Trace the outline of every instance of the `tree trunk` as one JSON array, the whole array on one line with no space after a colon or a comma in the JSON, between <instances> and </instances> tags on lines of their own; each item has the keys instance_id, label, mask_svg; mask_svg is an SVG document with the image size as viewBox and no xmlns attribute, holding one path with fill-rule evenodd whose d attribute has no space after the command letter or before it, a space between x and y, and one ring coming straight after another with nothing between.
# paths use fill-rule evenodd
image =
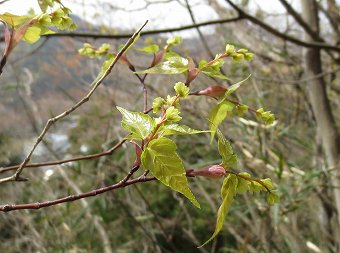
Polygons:
<instances>
[{"instance_id":1,"label":"tree trunk","mask_svg":"<svg viewBox=\"0 0 340 253\"><path fill-rule=\"evenodd\" d=\"M337 211L337 225L334 224L337 231L339 231L340 225L340 165L340 138L335 126L335 121L331 111L330 103L327 96L325 82L322 76L314 79L309 82L307 88L309 97L317 124L317 134L321 140L326 162L330 172L330 179L334 200L334 204ZM306 75L310 77L315 76L322 73L322 64L320 50L313 48L304 48L304 67ZM319 28L317 4L315 0L301 0L302 6L302 13L305 20L316 33L319 34ZM308 34L305 34L305 40L309 42L315 42L315 38L310 37ZM340 241L336 237L333 239Z\"/></svg>"}]
</instances>

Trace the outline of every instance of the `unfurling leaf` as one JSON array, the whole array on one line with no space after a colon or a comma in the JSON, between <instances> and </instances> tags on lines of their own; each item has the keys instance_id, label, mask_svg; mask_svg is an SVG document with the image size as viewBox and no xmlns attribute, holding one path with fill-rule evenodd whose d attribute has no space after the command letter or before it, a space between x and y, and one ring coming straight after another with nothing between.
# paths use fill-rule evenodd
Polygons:
<instances>
[{"instance_id":1,"label":"unfurling leaf","mask_svg":"<svg viewBox=\"0 0 340 253\"><path fill-rule=\"evenodd\" d=\"M231 145L227 139L224 136L221 131L217 129L218 143L218 151L222 158L224 166L228 168L232 168L236 166L237 162L237 156L234 152Z\"/></svg>"},{"instance_id":2,"label":"unfurling leaf","mask_svg":"<svg viewBox=\"0 0 340 253\"><path fill-rule=\"evenodd\" d=\"M131 138L140 139L144 139L151 133L155 126L156 125L155 120L148 115L140 112L132 112L125 109L117 106L117 109L121 112L122 116L122 120L121 124L124 129L132 133Z\"/></svg>"},{"instance_id":3,"label":"unfurling leaf","mask_svg":"<svg viewBox=\"0 0 340 253\"><path fill-rule=\"evenodd\" d=\"M222 199L222 203L219 209L218 210L216 224L215 230L212 236L202 245L199 247L202 247L208 243L215 238L222 228L231 204L237 192L238 179L236 175L229 174L224 180L223 185L221 191Z\"/></svg>"},{"instance_id":4,"label":"unfurling leaf","mask_svg":"<svg viewBox=\"0 0 340 253\"><path fill-rule=\"evenodd\" d=\"M182 82L177 82L174 87L175 90L177 95L178 95L183 98L186 98L188 96L189 92L190 89Z\"/></svg>"},{"instance_id":5,"label":"unfurling leaf","mask_svg":"<svg viewBox=\"0 0 340 253\"><path fill-rule=\"evenodd\" d=\"M270 125L274 123L275 119L274 114L271 113L271 111L265 111L263 110L265 109L261 108L256 111L256 117L262 121L265 125Z\"/></svg>"},{"instance_id":6,"label":"unfurling leaf","mask_svg":"<svg viewBox=\"0 0 340 253\"><path fill-rule=\"evenodd\" d=\"M166 111L166 118L167 122L176 122L181 120L182 118L180 115L179 117L180 111L173 106L170 106Z\"/></svg>"},{"instance_id":7,"label":"unfurling leaf","mask_svg":"<svg viewBox=\"0 0 340 253\"><path fill-rule=\"evenodd\" d=\"M186 177L186 173L182 162L180 158L176 152L176 144L172 140L162 137L155 139L151 140L146 147L141 156L142 163L145 168L150 170L153 175L160 181L174 190L181 193L191 201L197 208L201 207L193 194L189 188L188 182Z\"/></svg>"},{"instance_id":8,"label":"unfurling leaf","mask_svg":"<svg viewBox=\"0 0 340 253\"><path fill-rule=\"evenodd\" d=\"M153 107L153 112L156 113L160 112L165 104L166 104L166 102L163 98L159 97L157 97L153 100L152 109Z\"/></svg>"},{"instance_id":9,"label":"unfurling leaf","mask_svg":"<svg viewBox=\"0 0 340 253\"><path fill-rule=\"evenodd\" d=\"M218 104L213 108L208 117L209 125L209 129L211 132L211 142L212 142L217 129L220 124L228 115L234 108L235 106L234 104L228 101L222 101L224 102Z\"/></svg>"},{"instance_id":10,"label":"unfurling leaf","mask_svg":"<svg viewBox=\"0 0 340 253\"><path fill-rule=\"evenodd\" d=\"M230 80L230 79L221 73L221 68L225 62L221 59L218 60L216 60L213 64L209 64L204 60L202 60L199 64L199 68L201 71L203 73L209 76L226 80Z\"/></svg>"}]
</instances>

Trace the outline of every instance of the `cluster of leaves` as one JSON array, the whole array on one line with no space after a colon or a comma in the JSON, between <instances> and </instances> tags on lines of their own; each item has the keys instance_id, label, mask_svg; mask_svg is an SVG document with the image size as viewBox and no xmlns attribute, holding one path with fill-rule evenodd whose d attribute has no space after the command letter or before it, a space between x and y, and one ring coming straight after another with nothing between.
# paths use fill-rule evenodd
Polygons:
<instances>
[{"instance_id":1,"label":"cluster of leaves","mask_svg":"<svg viewBox=\"0 0 340 253\"><path fill-rule=\"evenodd\" d=\"M186 74L186 82L177 82L174 86L175 96L168 95L166 98L158 97L153 100L152 110L156 117L152 117L146 113L129 111L120 107L116 107L122 115L121 127L130 133L129 138L136 148L136 159L134 166L142 166L165 185L182 194L190 200L197 207L201 207L189 187L187 176L203 176L213 178L225 177L221 189L222 203L218 211L215 231L210 239L204 245L213 239L221 229L230 206L236 194L241 194L247 192L251 193L264 191L268 193L267 201L270 205L276 203L279 199L270 179L259 179L253 178L247 173L238 173L234 171L237 165L237 156L229 143L218 129L224 119L234 116L242 116L249 111L255 113L256 117L266 124L272 124L274 120L274 115L261 109L255 110L243 104L232 100L231 96L250 76L239 82L227 88L220 86L211 86L199 91L190 93L190 85L200 73L216 78L229 79L222 73L221 68L225 63L224 59L229 57L236 62L253 60L253 54L246 49L237 50L231 45L227 44L225 52L217 55L212 61L201 60L197 67L191 58L183 57L172 50L173 46L179 45L183 40L177 36L167 40L166 44L162 49L156 44L149 45L143 48L137 48L136 51L152 55L153 59L150 65L146 70L136 71L135 67L129 60L125 53L120 60L124 63L137 75L142 74L166 74L170 75L177 74ZM177 153L177 147L174 141L167 137L172 135L196 134L210 132L212 142L216 133L218 138L218 150L222 158L222 163L196 170L186 170L180 157ZM217 99L217 104L210 113L208 119L209 130L205 131L192 129L188 126L179 124L182 118L180 114L180 100L188 97L189 95L208 96ZM109 46L104 44L98 49L89 44L85 44L79 52L90 57L100 57L105 56L109 58L117 54L109 51Z\"/></svg>"},{"instance_id":2,"label":"cluster of leaves","mask_svg":"<svg viewBox=\"0 0 340 253\"><path fill-rule=\"evenodd\" d=\"M71 11L58 0L42 0L38 1L42 12L41 14L36 14L32 12L27 15L18 16L7 12L0 15L0 22L4 24L5 28L5 47L1 61L0 72L6 63L8 57L11 52L21 40L23 40L29 43L33 43L39 40L42 35L51 34L57 32L51 29L54 28L60 30L73 30L77 27L70 16ZM10 32L9 26L13 30ZM49 8L51 12L48 12Z\"/></svg>"}]
</instances>

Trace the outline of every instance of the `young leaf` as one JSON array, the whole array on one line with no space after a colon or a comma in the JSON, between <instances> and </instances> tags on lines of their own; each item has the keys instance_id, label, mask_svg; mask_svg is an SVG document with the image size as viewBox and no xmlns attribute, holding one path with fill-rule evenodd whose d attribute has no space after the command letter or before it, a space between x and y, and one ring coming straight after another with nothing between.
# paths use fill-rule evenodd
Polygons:
<instances>
[{"instance_id":1,"label":"young leaf","mask_svg":"<svg viewBox=\"0 0 340 253\"><path fill-rule=\"evenodd\" d=\"M227 116L229 112L230 112L234 109L235 105L232 103L228 101L222 101L224 102L218 104L213 108L208 117L209 125L209 129L211 132L211 142L212 142L217 129L220 124Z\"/></svg>"},{"instance_id":2,"label":"young leaf","mask_svg":"<svg viewBox=\"0 0 340 253\"><path fill-rule=\"evenodd\" d=\"M181 120L182 118L180 115L179 117L180 111L173 106L170 106L166 111L166 118L167 122L176 122Z\"/></svg>"},{"instance_id":3,"label":"young leaf","mask_svg":"<svg viewBox=\"0 0 340 253\"><path fill-rule=\"evenodd\" d=\"M139 74L147 74L145 73L154 74L179 74L183 73L188 70L188 67L189 61L185 58L178 56L173 56L175 57L170 57L165 61L151 68L147 69L143 71L138 71L134 73Z\"/></svg>"},{"instance_id":4,"label":"young leaf","mask_svg":"<svg viewBox=\"0 0 340 253\"><path fill-rule=\"evenodd\" d=\"M151 133L155 126L156 125L155 120L148 115L140 112L131 112L123 108L117 106L117 108L121 113L123 115L121 124L124 129L132 133L132 138L140 139L144 139Z\"/></svg>"},{"instance_id":5,"label":"young leaf","mask_svg":"<svg viewBox=\"0 0 340 253\"><path fill-rule=\"evenodd\" d=\"M176 152L176 144L172 140L162 137L155 139L151 140L143 152L141 156L142 163L145 168L150 170L153 175L160 181L174 190L181 193L191 201L197 208L201 207L193 194L189 188L188 182L186 176L186 172L184 168L183 164L180 158Z\"/></svg>"},{"instance_id":6,"label":"young leaf","mask_svg":"<svg viewBox=\"0 0 340 253\"><path fill-rule=\"evenodd\" d=\"M155 44L153 44L148 46L147 46L143 48L136 49L137 51L142 52L149 54L156 54L159 50L159 46Z\"/></svg>"},{"instance_id":7,"label":"young leaf","mask_svg":"<svg viewBox=\"0 0 340 253\"><path fill-rule=\"evenodd\" d=\"M205 133L210 131L204 131L192 129L190 127L183 125L174 124L170 124L168 125L164 125L159 131L160 136L173 135L173 134L177 135L194 134Z\"/></svg>"},{"instance_id":8,"label":"young leaf","mask_svg":"<svg viewBox=\"0 0 340 253\"><path fill-rule=\"evenodd\" d=\"M202 72L203 73L209 76L226 80L230 80L230 79L221 73L221 67L223 66L224 62L222 59L220 59L218 60L212 64L209 65L208 66L204 60L199 63L199 68Z\"/></svg>"},{"instance_id":9,"label":"young leaf","mask_svg":"<svg viewBox=\"0 0 340 253\"><path fill-rule=\"evenodd\" d=\"M161 111L163 106L167 103L166 102L163 98L159 97L156 97L153 101L152 107L153 109L153 113L157 113Z\"/></svg>"},{"instance_id":10,"label":"young leaf","mask_svg":"<svg viewBox=\"0 0 340 253\"><path fill-rule=\"evenodd\" d=\"M227 139L224 136L221 131L217 129L218 143L218 150L220 155L221 155L223 162L224 165L228 168L232 168L236 166L237 162L237 156L234 152L231 145Z\"/></svg>"},{"instance_id":11,"label":"young leaf","mask_svg":"<svg viewBox=\"0 0 340 253\"><path fill-rule=\"evenodd\" d=\"M238 180L237 176L230 174L225 178L221 191L222 199L222 203L218 211L215 230L212 236L202 245L199 247L202 247L208 243L215 238L222 228L225 220L225 218L228 212L237 190Z\"/></svg>"},{"instance_id":12,"label":"young leaf","mask_svg":"<svg viewBox=\"0 0 340 253\"><path fill-rule=\"evenodd\" d=\"M175 90L177 95L179 95L179 96L184 98L188 96L189 92L190 89L182 82L177 82L174 87Z\"/></svg>"}]
</instances>

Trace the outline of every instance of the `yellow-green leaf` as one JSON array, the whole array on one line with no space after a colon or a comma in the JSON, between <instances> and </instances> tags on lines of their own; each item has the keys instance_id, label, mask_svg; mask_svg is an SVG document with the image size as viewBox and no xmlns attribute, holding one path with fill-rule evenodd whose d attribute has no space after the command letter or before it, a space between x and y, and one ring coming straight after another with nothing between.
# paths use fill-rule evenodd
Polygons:
<instances>
[{"instance_id":1,"label":"yellow-green leaf","mask_svg":"<svg viewBox=\"0 0 340 253\"><path fill-rule=\"evenodd\" d=\"M220 124L228 115L234 108L235 106L234 104L228 101L222 101L224 102L218 104L213 108L208 117L209 125L209 129L211 132L211 142L212 142L217 129Z\"/></svg>"},{"instance_id":2,"label":"yellow-green leaf","mask_svg":"<svg viewBox=\"0 0 340 253\"><path fill-rule=\"evenodd\" d=\"M153 175L160 181L167 186L178 192L179 192L189 199L197 208L201 207L193 194L189 188L188 182L186 176L186 172L182 162L180 158L176 152L176 144L171 140L167 138L161 137L149 142L147 146L141 155L141 159L142 163L145 168L150 170Z\"/></svg>"},{"instance_id":3,"label":"yellow-green leaf","mask_svg":"<svg viewBox=\"0 0 340 253\"><path fill-rule=\"evenodd\" d=\"M125 109L117 106L117 109L121 112L122 116L122 120L121 124L124 129L132 133L132 134L131 138L142 139L144 139L149 135L156 125L155 120L148 115L140 112L132 112Z\"/></svg>"},{"instance_id":4,"label":"yellow-green leaf","mask_svg":"<svg viewBox=\"0 0 340 253\"><path fill-rule=\"evenodd\" d=\"M222 199L222 203L219 209L218 210L216 224L215 230L212 236L202 245L199 247L202 247L208 243L215 238L222 228L226 217L237 190L238 180L237 176L230 174L224 179L223 185L221 191Z\"/></svg>"}]
</instances>

